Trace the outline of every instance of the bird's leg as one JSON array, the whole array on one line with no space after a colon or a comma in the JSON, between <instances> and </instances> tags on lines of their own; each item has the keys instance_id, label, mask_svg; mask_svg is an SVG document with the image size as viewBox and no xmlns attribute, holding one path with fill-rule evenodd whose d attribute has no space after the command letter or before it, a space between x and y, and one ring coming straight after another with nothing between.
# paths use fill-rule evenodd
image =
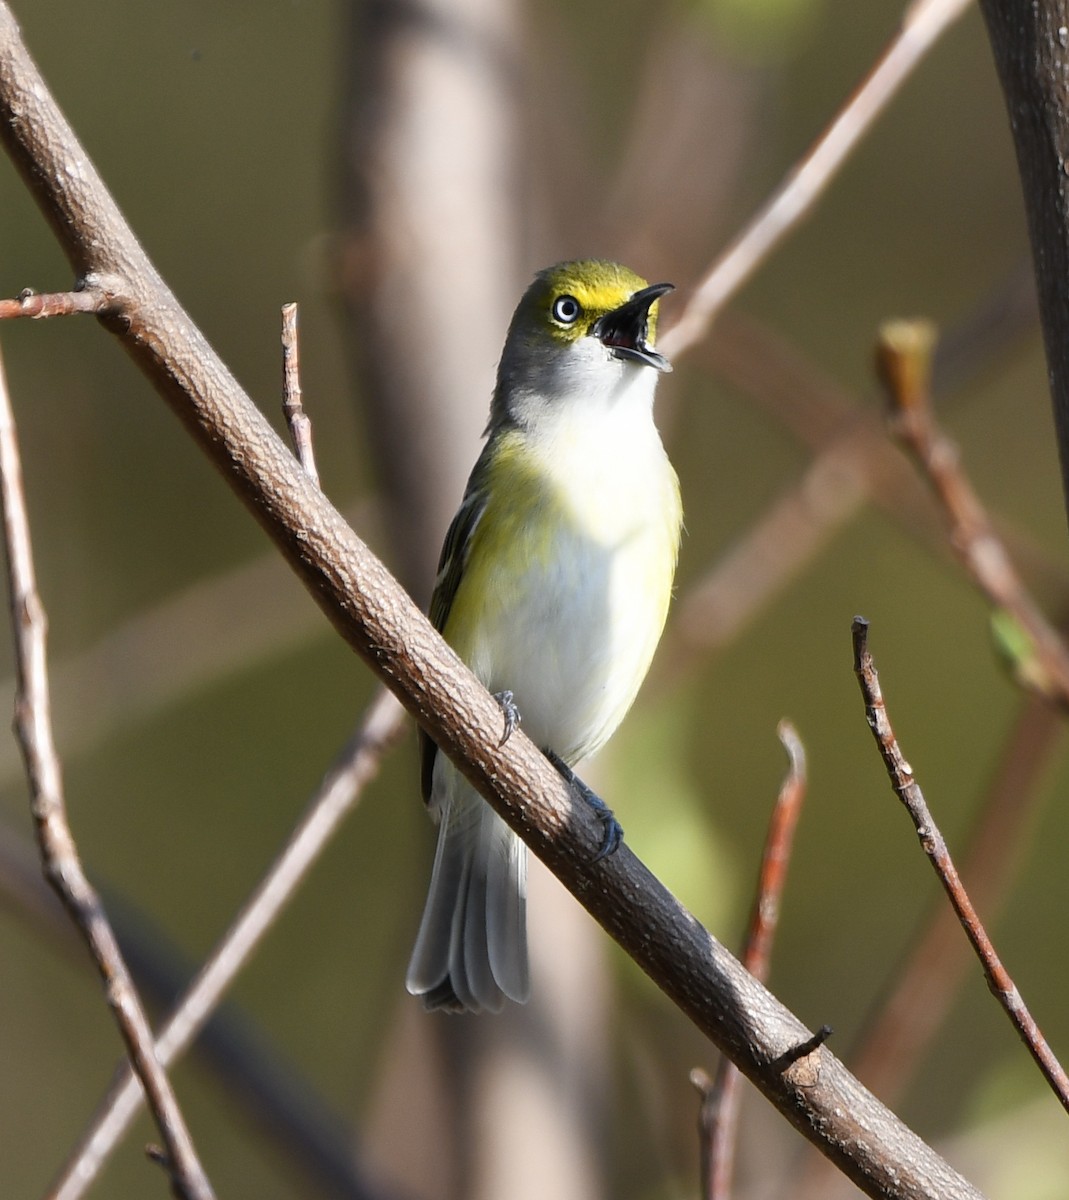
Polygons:
<instances>
[{"instance_id":1,"label":"bird's leg","mask_svg":"<svg viewBox=\"0 0 1069 1200\"><path fill-rule=\"evenodd\" d=\"M543 749L544 754L562 777L574 795L589 806L602 823L604 834L602 843L592 861L596 862L612 854L617 850L623 839L623 830L612 811L602 798L578 777L569 765L551 749Z\"/></svg>"},{"instance_id":2,"label":"bird's leg","mask_svg":"<svg viewBox=\"0 0 1069 1200\"><path fill-rule=\"evenodd\" d=\"M514 701L514 693L508 689L492 694L502 710L504 721L503 733L499 744L499 748L505 745L514 730L520 723L521 718L519 710Z\"/></svg>"}]
</instances>

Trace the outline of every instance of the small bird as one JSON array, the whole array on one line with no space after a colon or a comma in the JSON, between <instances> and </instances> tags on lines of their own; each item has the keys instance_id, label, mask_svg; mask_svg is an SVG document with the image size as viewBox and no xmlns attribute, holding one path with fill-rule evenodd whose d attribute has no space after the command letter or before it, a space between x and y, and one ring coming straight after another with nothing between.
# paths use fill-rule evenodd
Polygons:
<instances>
[{"instance_id":1,"label":"small bird","mask_svg":"<svg viewBox=\"0 0 1069 1200\"><path fill-rule=\"evenodd\" d=\"M618 263L586 260L561 263L539 273L518 304L503 347L483 449L445 539L430 609L431 621L503 707L506 737L516 720L573 783L570 767L602 747L626 714L645 676L667 616L683 520L677 480L651 416L656 382L671 366L654 348L657 302L673 285L651 285ZM526 929L527 848L426 735L421 733L422 790L439 831L429 893L405 983L431 1010L500 1011L506 998L523 1003L530 995ZM619 828L603 806L607 852L619 841Z\"/></svg>"}]
</instances>

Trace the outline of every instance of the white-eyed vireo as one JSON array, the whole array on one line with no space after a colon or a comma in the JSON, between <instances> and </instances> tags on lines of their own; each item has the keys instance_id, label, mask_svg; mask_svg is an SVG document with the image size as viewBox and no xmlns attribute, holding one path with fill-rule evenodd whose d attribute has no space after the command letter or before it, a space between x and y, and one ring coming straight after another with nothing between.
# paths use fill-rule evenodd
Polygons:
<instances>
[{"instance_id":1,"label":"white-eyed vireo","mask_svg":"<svg viewBox=\"0 0 1069 1200\"><path fill-rule=\"evenodd\" d=\"M644 677L666 620L681 530L680 489L651 417L656 381L671 366L653 348L657 301L672 285L652 285L615 263L591 260L559 264L540 273L522 298L512 319L500 362L484 447L445 540L430 611L434 624L487 688L501 697L507 718L518 712L527 734L562 765L573 765L603 745L626 714ZM407 987L431 1008L499 1011L506 997L523 1002L529 993L526 923L527 849L426 735L421 735L423 794L440 827L429 893L407 976Z\"/></svg>"}]
</instances>

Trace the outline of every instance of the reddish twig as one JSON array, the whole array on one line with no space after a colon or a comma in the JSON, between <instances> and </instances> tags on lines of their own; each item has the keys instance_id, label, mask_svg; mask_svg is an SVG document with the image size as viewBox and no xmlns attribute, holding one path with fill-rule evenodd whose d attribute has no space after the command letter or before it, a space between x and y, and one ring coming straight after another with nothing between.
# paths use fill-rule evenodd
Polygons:
<instances>
[{"instance_id":1,"label":"reddish twig","mask_svg":"<svg viewBox=\"0 0 1069 1200\"><path fill-rule=\"evenodd\" d=\"M907 810L914 824L923 849L931 862L962 926L980 961L990 990L1002 1006L1060 1102L1069 1112L1069 1078L1051 1050L996 952L962 884L941 833L932 818L910 765L901 752L889 719L874 663L867 644L868 622L858 616L853 623L854 667L865 703L867 719L885 763L893 789Z\"/></svg>"},{"instance_id":2,"label":"reddish twig","mask_svg":"<svg viewBox=\"0 0 1069 1200\"><path fill-rule=\"evenodd\" d=\"M941 903L928 917L904 964L898 971L890 995L883 1001L852 1062L853 1069L879 1094L892 1102L901 1094L950 1009L968 961L968 948L962 941L951 912ZM1042 792L1041 783L1063 741L1064 724L1058 712L1039 697L1027 695L1024 701L970 838L962 869L973 903L991 914L1000 908L1020 862L1034 824L1031 820Z\"/></svg>"},{"instance_id":3,"label":"reddish twig","mask_svg":"<svg viewBox=\"0 0 1069 1200\"><path fill-rule=\"evenodd\" d=\"M769 972L771 950L779 918L779 909L793 846L793 839L807 787L805 747L790 721L783 720L776 731L789 757L789 768L780 790L770 822L762 859L757 890L742 958L743 965L758 979L766 980Z\"/></svg>"},{"instance_id":4,"label":"reddish twig","mask_svg":"<svg viewBox=\"0 0 1069 1200\"><path fill-rule=\"evenodd\" d=\"M1002 640L1012 657L1017 680L1065 708L1069 707L1069 651L1059 634L1047 621L1020 578L984 506L962 468L957 447L937 426L930 400L930 365L936 336L934 326L925 321L893 321L881 327L876 354L877 369L891 405L890 430L920 467L941 503L949 524L952 546L980 590L996 608L1012 620Z\"/></svg>"},{"instance_id":5,"label":"reddish twig","mask_svg":"<svg viewBox=\"0 0 1069 1200\"><path fill-rule=\"evenodd\" d=\"M765 982L769 972L771 952L797 823L807 786L805 748L791 722L781 721L777 732L789 758L789 766L769 823L754 902L741 962L757 978ZM730 1060L722 1056L714 1080L697 1068L690 1077L702 1096L699 1113L702 1195L709 1200L726 1200L730 1197L739 1110L741 1074ZM820 1041L826 1040L827 1033L822 1031Z\"/></svg>"},{"instance_id":6,"label":"reddish twig","mask_svg":"<svg viewBox=\"0 0 1069 1200\"><path fill-rule=\"evenodd\" d=\"M382 689L367 710L361 723L332 766L289 841L209 957L163 1027L156 1044L156 1053L163 1067L169 1066L188 1048L332 838L342 819L351 811L367 783L376 775L383 754L397 739L404 726L402 708L392 694ZM75 1200L83 1195L140 1109L142 1094L130 1072L125 1070L114 1083L49 1194L51 1200Z\"/></svg>"},{"instance_id":7,"label":"reddish twig","mask_svg":"<svg viewBox=\"0 0 1069 1200\"><path fill-rule=\"evenodd\" d=\"M37 293L28 288L13 299L0 299L0 320L22 318L38 319L79 314L103 314L114 310L114 300L98 289L86 289L60 293Z\"/></svg>"},{"instance_id":8,"label":"reddish twig","mask_svg":"<svg viewBox=\"0 0 1069 1200\"><path fill-rule=\"evenodd\" d=\"M318 485L320 481L314 455L311 421L303 407L300 380L298 325L298 304L288 303L282 306L283 394L283 408L297 457L309 477Z\"/></svg>"},{"instance_id":9,"label":"reddish twig","mask_svg":"<svg viewBox=\"0 0 1069 1200\"><path fill-rule=\"evenodd\" d=\"M952 1007L971 962L971 952L960 931L954 912L937 896L886 992L881 996L861 1032L858 1047L850 1056L852 1070L888 1103L896 1103L912 1079ZM1034 829L1033 815L1043 794L1042 781L1064 741L1064 722L1060 713L1043 698L1027 693L969 837L961 872L974 905L992 917L1001 908L1022 863L1024 851ZM831 1200L846 1192L841 1175L824 1159L813 1154L796 1191L796 1200Z\"/></svg>"},{"instance_id":10,"label":"reddish twig","mask_svg":"<svg viewBox=\"0 0 1069 1200\"><path fill-rule=\"evenodd\" d=\"M189 1200L212 1200L214 1193L198 1158L172 1087L154 1052L152 1032L101 901L84 872L67 817L60 764L54 742L46 651L46 618L37 587L15 424L3 369L0 362L0 491L16 672L15 729L25 761L31 796L31 808L43 871L84 938L98 970L133 1068L141 1084L166 1148L166 1158L175 1194Z\"/></svg>"},{"instance_id":11,"label":"reddish twig","mask_svg":"<svg viewBox=\"0 0 1069 1200\"><path fill-rule=\"evenodd\" d=\"M670 358L678 356L701 340L723 305L751 276L783 238L811 210L843 163L906 79L948 26L969 8L968 0L916 0L905 9L900 26L870 71L830 125L714 265L689 298L676 324L661 338L661 348Z\"/></svg>"}]
</instances>

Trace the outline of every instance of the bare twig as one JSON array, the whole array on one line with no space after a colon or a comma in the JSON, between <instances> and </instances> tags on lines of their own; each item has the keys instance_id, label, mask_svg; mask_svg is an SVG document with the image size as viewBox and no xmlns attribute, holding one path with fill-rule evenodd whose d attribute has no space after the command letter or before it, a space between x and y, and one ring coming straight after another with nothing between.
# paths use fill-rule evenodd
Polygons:
<instances>
[{"instance_id":1,"label":"bare twig","mask_svg":"<svg viewBox=\"0 0 1069 1200\"><path fill-rule=\"evenodd\" d=\"M318 485L319 477L316 465L312 437L312 424L303 407L300 374L298 324L298 304L288 303L282 306L283 394L283 409L298 459L311 479Z\"/></svg>"},{"instance_id":2,"label":"bare twig","mask_svg":"<svg viewBox=\"0 0 1069 1200\"><path fill-rule=\"evenodd\" d=\"M383 690L370 705L359 727L338 756L290 840L214 950L163 1027L156 1044L156 1053L162 1065L169 1066L182 1054L205 1023L329 841L342 819L351 811L367 783L377 774L382 755L397 739L403 726L403 710L391 693ZM51 1200L72 1200L83 1195L139 1110L142 1094L128 1070L117 1079L50 1192Z\"/></svg>"},{"instance_id":3,"label":"bare twig","mask_svg":"<svg viewBox=\"0 0 1069 1200\"><path fill-rule=\"evenodd\" d=\"M45 213L78 275L107 288L122 310L108 325L263 527L348 643L387 684L486 799L688 1018L725 1052L800 1131L819 1144L867 1194L883 1197L977 1197L977 1191L856 1081L825 1047L796 1064L782 1058L811 1035L804 1025L743 969L623 844L613 856L591 863L604 831L588 806L577 806L560 776L520 728L500 747L500 706L436 633L397 583L299 466L168 289L140 246L26 51L8 6L0 2L0 138Z\"/></svg>"},{"instance_id":4,"label":"bare twig","mask_svg":"<svg viewBox=\"0 0 1069 1200\"><path fill-rule=\"evenodd\" d=\"M911 767L900 750L889 719L874 663L867 644L868 622L858 616L853 623L854 667L865 703L867 719L885 763L893 789L912 819L923 849L931 862L962 926L980 961L990 990L1002 1006L1063 1107L1069 1112L1069 1079L1047 1043L997 954L962 884L940 831L933 821Z\"/></svg>"},{"instance_id":5,"label":"bare twig","mask_svg":"<svg viewBox=\"0 0 1069 1200\"><path fill-rule=\"evenodd\" d=\"M856 1048L848 1057L852 1070L889 1104L897 1103L945 1021L973 958L952 909L937 895L887 989L867 1019ZM1060 712L1041 697L1027 692L969 837L961 872L974 905L991 917L999 911L1020 868L1034 825L1032 818L1043 793L1041 783L1064 739L1064 720ZM796 1189L796 1200L833 1200L851 1190L827 1160L812 1154Z\"/></svg>"},{"instance_id":6,"label":"bare twig","mask_svg":"<svg viewBox=\"0 0 1069 1200\"><path fill-rule=\"evenodd\" d=\"M893 1103L914 1073L935 1033L945 1020L970 956L947 906L940 902L930 913L905 962L896 973L892 992L882 1003L856 1054L851 1056L851 1066L879 1094ZM1033 826L1031 817L1042 794L1041 782L1063 740L1064 722L1057 710L1036 695L1026 695L970 837L961 872L974 904L990 915L1000 908L1018 868Z\"/></svg>"},{"instance_id":7,"label":"bare twig","mask_svg":"<svg viewBox=\"0 0 1069 1200\"><path fill-rule=\"evenodd\" d=\"M722 306L752 275L782 239L810 211L845 160L905 80L946 29L968 9L970 0L915 0L906 8L898 30L871 70L830 125L722 255L693 292L678 320L661 338L661 348L670 358L679 356L703 338Z\"/></svg>"},{"instance_id":8,"label":"bare twig","mask_svg":"<svg viewBox=\"0 0 1069 1200\"><path fill-rule=\"evenodd\" d=\"M877 349L877 368L891 404L890 429L919 465L944 509L950 528L952 546L976 584L994 606L1013 621L1006 629L1024 636L1002 638L1012 656L1017 679L1065 708L1069 706L1069 651L1059 634L1048 622L1022 582L984 506L961 466L958 449L939 429L930 402L930 363L936 337L934 327L923 321L893 321L881 327Z\"/></svg>"},{"instance_id":9,"label":"bare twig","mask_svg":"<svg viewBox=\"0 0 1069 1200\"><path fill-rule=\"evenodd\" d=\"M36 319L79 314L102 314L113 310L113 300L98 288L88 287L82 290L59 293L37 293L28 288L13 299L0 299L0 320L26 317Z\"/></svg>"},{"instance_id":10,"label":"bare twig","mask_svg":"<svg viewBox=\"0 0 1069 1200\"><path fill-rule=\"evenodd\" d=\"M793 846L794 835L807 787L806 757L804 745L793 725L784 719L776 730L789 758L789 768L780 790L770 822L762 859L757 889L742 960L747 969L760 980L768 979L771 951L779 918L779 909Z\"/></svg>"},{"instance_id":11,"label":"bare twig","mask_svg":"<svg viewBox=\"0 0 1069 1200\"><path fill-rule=\"evenodd\" d=\"M804 746L790 721L782 721L777 731L789 758L789 768L770 819L748 931L741 959L744 966L757 978L767 980L771 954L795 831L806 790L806 763ZM712 1081L700 1069L692 1073L692 1080L703 1097L699 1112L702 1194L708 1200L728 1200L731 1192L739 1106L741 1076L732 1062L723 1056Z\"/></svg>"},{"instance_id":12,"label":"bare twig","mask_svg":"<svg viewBox=\"0 0 1069 1200\"><path fill-rule=\"evenodd\" d=\"M199 1161L174 1092L154 1052L151 1030L101 901L84 872L66 814L61 769L53 738L46 654L46 617L37 588L15 425L3 368L0 362L0 492L17 681L15 712L16 732L25 761L31 796L31 808L43 870L84 938L97 968L132 1064L166 1147L166 1158L175 1194L188 1200L211 1200L214 1193Z\"/></svg>"}]
</instances>

